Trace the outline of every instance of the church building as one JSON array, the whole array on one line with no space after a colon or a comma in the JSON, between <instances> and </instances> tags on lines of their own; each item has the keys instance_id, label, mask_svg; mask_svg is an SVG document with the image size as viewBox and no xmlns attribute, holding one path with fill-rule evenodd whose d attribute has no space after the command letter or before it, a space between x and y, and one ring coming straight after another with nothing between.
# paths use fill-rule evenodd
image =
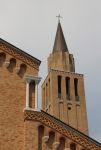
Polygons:
<instances>
[{"instance_id":1,"label":"church building","mask_svg":"<svg viewBox=\"0 0 101 150\"><path fill-rule=\"evenodd\" d=\"M75 61L73 56L70 52L67 46L66 42L61 25L60 20L58 23L53 49L48 58L48 74L45 79L42 85L42 109L39 108L38 93L38 85L41 79L39 76L39 68L41 61L18 48L7 42L0 38L0 150L101 150L101 144L93 139L89 135L85 94L84 81L84 75L75 72Z\"/></svg>"}]
</instances>

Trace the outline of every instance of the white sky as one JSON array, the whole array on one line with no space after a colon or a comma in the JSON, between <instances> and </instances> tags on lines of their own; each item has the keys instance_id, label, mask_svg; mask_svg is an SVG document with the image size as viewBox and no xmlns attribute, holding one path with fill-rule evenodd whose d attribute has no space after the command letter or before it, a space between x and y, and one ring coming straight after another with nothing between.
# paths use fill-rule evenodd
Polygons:
<instances>
[{"instance_id":1,"label":"white sky","mask_svg":"<svg viewBox=\"0 0 101 150\"><path fill-rule=\"evenodd\" d=\"M85 73L85 86L87 102L87 107L89 124L90 136L95 139L101 142L101 90L100 92L101 86L101 66L100 68L101 62L101 0L0 0L0 37L34 56L35 57L39 58L42 62L40 69L40 76L44 78L47 74L47 70L46 66L47 58L51 52L53 47L54 40L57 26L57 22L56 15L61 14L63 18L61 21L62 26L67 43L70 53L74 54L76 65L76 73Z\"/></svg>"}]
</instances>

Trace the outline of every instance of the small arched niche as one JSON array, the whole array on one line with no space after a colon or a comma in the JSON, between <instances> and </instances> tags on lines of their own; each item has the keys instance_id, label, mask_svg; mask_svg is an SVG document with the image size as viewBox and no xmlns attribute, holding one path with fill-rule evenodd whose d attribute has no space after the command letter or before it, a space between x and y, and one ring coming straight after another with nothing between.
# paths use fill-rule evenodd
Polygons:
<instances>
[{"instance_id":1,"label":"small arched niche","mask_svg":"<svg viewBox=\"0 0 101 150\"><path fill-rule=\"evenodd\" d=\"M21 64L20 67L19 73L18 73L20 77L23 77L27 69L27 68L26 64Z\"/></svg>"},{"instance_id":2,"label":"small arched niche","mask_svg":"<svg viewBox=\"0 0 101 150\"><path fill-rule=\"evenodd\" d=\"M58 150L64 150L65 148L65 138L63 137L61 137L59 141L60 141L60 146L59 144Z\"/></svg>"},{"instance_id":3,"label":"small arched niche","mask_svg":"<svg viewBox=\"0 0 101 150\"><path fill-rule=\"evenodd\" d=\"M76 144L75 143L71 143L70 146L70 150L76 150Z\"/></svg>"},{"instance_id":4,"label":"small arched niche","mask_svg":"<svg viewBox=\"0 0 101 150\"><path fill-rule=\"evenodd\" d=\"M0 67L2 67L3 63L4 63L6 58L6 54L2 52L0 54Z\"/></svg>"},{"instance_id":5,"label":"small arched niche","mask_svg":"<svg viewBox=\"0 0 101 150\"><path fill-rule=\"evenodd\" d=\"M8 69L10 72L14 72L13 71L16 66L16 59L12 58L10 60L10 65L9 63Z\"/></svg>"},{"instance_id":6,"label":"small arched niche","mask_svg":"<svg viewBox=\"0 0 101 150\"><path fill-rule=\"evenodd\" d=\"M50 130L49 135L48 148L51 149L53 148L53 144L55 140L55 132L51 131Z\"/></svg>"},{"instance_id":7,"label":"small arched niche","mask_svg":"<svg viewBox=\"0 0 101 150\"><path fill-rule=\"evenodd\" d=\"M44 126L40 125L38 128L38 150L42 150L42 139L44 135Z\"/></svg>"}]
</instances>

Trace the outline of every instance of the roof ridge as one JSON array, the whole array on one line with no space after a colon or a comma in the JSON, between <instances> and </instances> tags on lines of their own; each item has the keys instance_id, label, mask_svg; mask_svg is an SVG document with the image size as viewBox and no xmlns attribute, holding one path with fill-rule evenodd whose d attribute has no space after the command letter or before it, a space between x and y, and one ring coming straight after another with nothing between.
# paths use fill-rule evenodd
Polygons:
<instances>
[{"instance_id":1,"label":"roof ridge","mask_svg":"<svg viewBox=\"0 0 101 150\"><path fill-rule=\"evenodd\" d=\"M32 58L36 59L37 61L42 62L40 60L35 57L34 57L23 50L15 46L7 41L3 40L5 39L0 38L0 42L2 42L6 44L7 44L15 49L16 49L20 52L25 54L26 55L27 55Z\"/></svg>"},{"instance_id":2,"label":"roof ridge","mask_svg":"<svg viewBox=\"0 0 101 150\"><path fill-rule=\"evenodd\" d=\"M19 48L15 46L4 40L0 38L0 48L6 52L12 55L26 63L33 67L35 67L36 64L39 66L41 62L40 60L32 56Z\"/></svg>"}]
</instances>

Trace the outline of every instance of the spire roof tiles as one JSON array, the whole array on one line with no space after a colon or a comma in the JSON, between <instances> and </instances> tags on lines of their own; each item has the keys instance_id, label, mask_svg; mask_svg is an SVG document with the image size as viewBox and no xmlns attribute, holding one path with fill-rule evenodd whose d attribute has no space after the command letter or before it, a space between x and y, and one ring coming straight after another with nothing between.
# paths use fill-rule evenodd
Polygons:
<instances>
[{"instance_id":1,"label":"spire roof tiles","mask_svg":"<svg viewBox=\"0 0 101 150\"><path fill-rule=\"evenodd\" d=\"M66 43L62 29L60 21L59 21L56 34L54 45L53 49L53 53L56 52L61 52L59 51L68 52L68 48Z\"/></svg>"}]
</instances>

